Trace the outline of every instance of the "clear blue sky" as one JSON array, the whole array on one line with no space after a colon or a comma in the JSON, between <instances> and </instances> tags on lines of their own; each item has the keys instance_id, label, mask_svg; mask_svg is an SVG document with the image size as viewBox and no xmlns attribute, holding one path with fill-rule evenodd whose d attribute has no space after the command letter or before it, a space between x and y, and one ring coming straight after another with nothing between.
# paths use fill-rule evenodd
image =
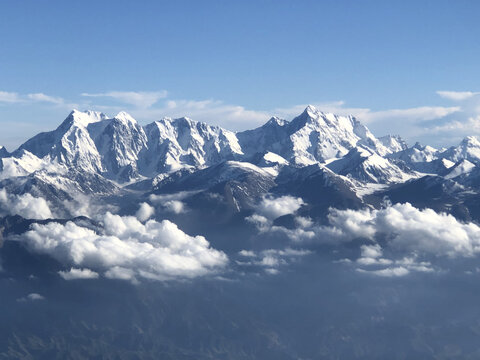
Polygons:
<instances>
[{"instance_id":1,"label":"clear blue sky","mask_svg":"<svg viewBox=\"0 0 480 360\"><path fill-rule=\"evenodd\" d=\"M14 146L32 132L54 128L68 113L68 105L88 103L93 109L124 108L143 122L148 120L148 109L156 108L159 117L168 100L176 101L175 115L184 109L185 115L198 115L201 121L211 116L212 122L236 129L243 128L240 119L222 122L225 109L218 111L221 106L241 106L246 111L269 113L309 103L319 104L345 101L343 107L368 109L373 112L424 107L460 107L462 115L448 121L466 121L465 114L471 115L472 101L467 106L438 95L437 90L474 91L479 90L480 70L480 2L475 1L240 1L41 1L4 0L0 2L0 89L8 101L0 102L0 125L11 128L11 123L18 123L22 131L17 133L12 129L0 135L0 143ZM111 97L87 97L80 94L103 94L111 92L157 92L168 91L167 97L150 106L119 103L119 99ZM373 130L384 132L390 128L388 111L384 121L379 113L369 120ZM50 101L32 101L27 95L39 93L61 99L61 106ZM188 101L210 100L203 112L189 110ZM405 128L403 136L415 138L414 130ZM251 120L243 123L246 128L255 122L254 115L250 114ZM421 121L434 120L433 116L423 116ZM403 133L396 121L394 131ZM207 113L213 105L212 115ZM14 93L18 98L7 97Z\"/></svg>"}]
</instances>

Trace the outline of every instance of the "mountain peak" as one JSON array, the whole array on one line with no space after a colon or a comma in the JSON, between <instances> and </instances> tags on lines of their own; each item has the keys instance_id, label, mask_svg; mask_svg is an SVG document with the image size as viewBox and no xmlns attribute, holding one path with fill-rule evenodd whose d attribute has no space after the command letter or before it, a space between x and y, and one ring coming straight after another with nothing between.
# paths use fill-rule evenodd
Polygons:
<instances>
[{"instance_id":1,"label":"mountain peak","mask_svg":"<svg viewBox=\"0 0 480 360\"><path fill-rule=\"evenodd\" d=\"M5 157L9 155L9 153L5 147L0 145L0 158L3 157Z\"/></svg>"},{"instance_id":2,"label":"mountain peak","mask_svg":"<svg viewBox=\"0 0 480 360\"><path fill-rule=\"evenodd\" d=\"M305 108L304 113L312 117L318 116L318 115L320 112L316 107L310 104Z\"/></svg>"},{"instance_id":3,"label":"mountain peak","mask_svg":"<svg viewBox=\"0 0 480 360\"><path fill-rule=\"evenodd\" d=\"M92 123L98 122L104 120L108 118L105 114L100 112L89 110L84 111L80 111L76 109L73 109L65 120L61 126L65 124L69 124L69 125L73 124L78 125L85 127Z\"/></svg>"},{"instance_id":4,"label":"mountain peak","mask_svg":"<svg viewBox=\"0 0 480 360\"><path fill-rule=\"evenodd\" d=\"M398 135L385 135L387 136L379 137L378 139L381 143L389 149L393 153L398 152L404 150L406 150L408 147L407 143Z\"/></svg>"},{"instance_id":5,"label":"mountain peak","mask_svg":"<svg viewBox=\"0 0 480 360\"><path fill-rule=\"evenodd\" d=\"M278 117L274 116L275 117L270 118L264 126L272 126L270 125L279 126L283 126L288 123L287 121Z\"/></svg>"},{"instance_id":6,"label":"mountain peak","mask_svg":"<svg viewBox=\"0 0 480 360\"><path fill-rule=\"evenodd\" d=\"M461 145L466 146L471 146L480 147L480 142L476 136L467 136L462 140Z\"/></svg>"},{"instance_id":7,"label":"mountain peak","mask_svg":"<svg viewBox=\"0 0 480 360\"><path fill-rule=\"evenodd\" d=\"M137 122L131 115L124 111L122 111L118 113L114 118L123 122L136 124Z\"/></svg>"}]
</instances>

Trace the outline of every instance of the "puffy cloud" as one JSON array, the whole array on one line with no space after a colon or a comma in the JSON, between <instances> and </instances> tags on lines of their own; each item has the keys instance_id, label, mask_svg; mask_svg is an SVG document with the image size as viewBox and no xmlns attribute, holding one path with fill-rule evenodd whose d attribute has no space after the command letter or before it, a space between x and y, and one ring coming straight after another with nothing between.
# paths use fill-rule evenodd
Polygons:
<instances>
[{"instance_id":1,"label":"puffy cloud","mask_svg":"<svg viewBox=\"0 0 480 360\"><path fill-rule=\"evenodd\" d=\"M462 256L472 256L480 252L480 227L473 223L462 223L452 216L444 213L438 213L431 209L418 209L406 202L405 204L398 204L379 210L332 210L329 216L330 224L341 232L341 236L348 239L361 237L373 240L379 236L385 236L388 240L391 247L432 254L438 256L447 256L451 257Z\"/></svg>"},{"instance_id":2,"label":"puffy cloud","mask_svg":"<svg viewBox=\"0 0 480 360\"><path fill-rule=\"evenodd\" d=\"M72 268L68 271L59 271L59 275L64 279L66 280L87 279L95 279L99 277L99 274L87 268L80 269L78 268Z\"/></svg>"},{"instance_id":3,"label":"puffy cloud","mask_svg":"<svg viewBox=\"0 0 480 360\"><path fill-rule=\"evenodd\" d=\"M115 213L119 211L119 207L116 205L110 204L104 201L102 201L93 197L78 193L70 195L74 198L71 200L66 200L61 203L71 217L85 216L97 220L103 220L103 215L107 212Z\"/></svg>"},{"instance_id":4,"label":"puffy cloud","mask_svg":"<svg viewBox=\"0 0 480 360\"><path fill-rule=\"evenodd\" d=\"M254 251L248 250L242 250L239 252L239 256L240 255L244 257L255 257L256 255Z\"/></svg>"},{"instance_id":5,"label":"puffy cloud","mask_svg":"<svg viewBox=\"0 0 480 360\"><path fill-rule=\"evenodd\" d=\"M359 256L355 259L340 259L339 262L347 264L362 272L380 276L402 276L415 272L433 272L441 269L435 263L442 263L439 258L475 257L480 253L480 226L474 223L464 223L445 213L438 213L431 209L418 209L406 203L391 205L378 210L369 208L357 210L349 209L345 210L331 209L328 216L329 225L319 225L310 220L301 219L296 222L297 227L292 229L273 225L272 221L259 215L252 216L246 219L256 224L260 233L280 234L295 242L310 245L317 243L328 244L337 251L347 242L358 240L370 242L359 246ZM273 264L273 259L267 257L264 262ZM251 260L247 263L256 263Z\"/></svg>"},{"instance_id":6,"label":"puffy cloud","mask_svg":"<svg viewBox=\"0 0 480 360\"><path fill-rule=\"evenodd\" d=\"M357 271L385 277L395 277L407 275L412 271L419 272L433 272L434 270L430 262L416 260L418 255L414 254L411 256L394 260L383 258L383 250L379 244L374 244L372 245L361 245L361 257L356 260L356 265L361 266L361 268L357 268Z\"/></svg>"},{"instance_id":7,"label":"puffy cloud","mask_svg":"<svg viewBox=\"0 0 480 360\"><path fill-rule=\"evenodd\" d=\"M184 203L178 200L173 200L166 202L164 205L167 210L176 214L179 214L185 212L185 208Z\"/></svg>"},{"instance_id":8,"label":"puffy cloud","mask_svg":"<svg viewBox=\"0 0 480 360\"><path fill-rule=\"evenodd\" d=\"M311 254L312 252L308 250L300 249L287 248L283 249L269 249L258 252L255 252L251 250L242 250L237 254L243 259L236 263L241 266L258 266L263 267L268 274L275 274L279 273L278 267L289 264L298 258ZM243 260L247 259L247 261Z\"/></svg>"},{"instance_id":9,"label":"puffy cloud","mask_svg":"<svg viewBox=\"0 0 480 360\"><path fill-rule=\"evenodd\" d=\"M80 226L68 221L65 225L53 222L46 224L33 224L31 230L27 231L21 238L32 251L49 255L66 265L91 269L96 272L103 272L106 277L135 281L139 278L144 278L158 280L167 280L177 278L192 278L214 272L226 265L228 258L223 252L211 248L207 240L201 236L189 236L182 231L172 222L165 220L161 222L150 220L144 224L134 217L129 216L123 217L107 213L103 219L103 233L100 234L91 229Z\"/></svg>"},{"instance_id":10,"label":"puffy cloud","mask_svg":"<svg viewBox=\"0 0 480 360\"><path fill-rule=\"evenodd\" d=\"M110 279L127 280L134 281L132 282L137 282L137 280L135 276L135 272L132 269L118 266L115 266L105 272L105 276ZM151 276L146 276L147 278L151 278Z\"/></svg>"},{"instance_id":11,"label":"puffy cloud","mask_svg":"<svg viewBox=\"0 0 480 360\"><path fill-rule=\"evenodd\" d=\"M118 101L128 104L133 105L139 108L148 108L155 104L161 99L167 97L167 91L163 90L161 91L152 92L120 91L113 91L102 93L82 93L81 95L85 97L105 97L112 98Z\"/></svg>"},{"instance_id":12,"label":"puffy cloud","mask_svg":"<svg viewBox=\"0 0 480 360\"><path fill-rule=\"evenodd\" d=\"M161 206L165 211L170 212L176 214L185 213L187 210L186 204L181 201L186 198L199 192L197 191L191 191L189 192L186 191L177 193L160 195L151 194L148 199L153 203Z\"/></svg>"},{"instance_id":13,"label":"puffy cloud","mask_svg":"<svg viewBox=\"0 0 480 360\"><path fill-rule=\"evenodd\" d=\"M304 204L303 199L290 196L283 196L278 198L270 197L266 197L262 199L260 203L256 206L255 211L261 216L266 219L273 220L281 216L294 213Z\"/></svg>"},{"instance_id":14,"label":"puffy cloud","mask_svg":"<svg viewBox=\"0 0 480 360\"><path fill-rule=\"evenodd\" d=\"M377 243L373 245L361 245L361 258L357 259L357 263L364 265L373 265L377 264L386 265L393 263L391 260L385 259L380 258L383 253L381 247Z\"/></svg>"},{"instance_id":15,"label":"puffy cloud","mask_svg":"<svg viewBox=\"0 0 480 360\"><path fill-rule=\"evenodd\" d=\"M143 222L148 220L150 218L155 214L155 209L147 203L144 202L140 204L140 207L136 213L136 215L137 219Z\"/></svg>"},{"instance_id":16,"label":"puffy cloud","mask_svg":"<svg viewBox=\"0 0 480 360\"><path fill-rule=\"evenodd\" d=\"M435 134L444 134L457 135L461 137L468 134L480 134L480 115L468 118L462 121L457 120L453 120L443 124L437 125L430 128L430 131Z\"/></svg>"},{"instance_id":17,"label":"puffy cloud","mask_svg":"<svg viewBox=\"0 0 480 360\"><path fill-rule=\"evenodd\" d=\"M36 301L45 300L45 297L37 293L31 293L24 297L17 299L18 303L19 302Z\"/></svg>"},{"instance_id":18,"label":"puffy cloud","mask_svg":"<svg viewBox=\"0 0 480 360\"><path fill-rule=\"evenodd\" d=\"M4 189L0 189L0 210L4 213L12 215L18 215L32 219L45 219L52 218L52 213L48 203L44 198L35 197L28 193L20 195L10 194Z\"/></svg>"}]
</instances>

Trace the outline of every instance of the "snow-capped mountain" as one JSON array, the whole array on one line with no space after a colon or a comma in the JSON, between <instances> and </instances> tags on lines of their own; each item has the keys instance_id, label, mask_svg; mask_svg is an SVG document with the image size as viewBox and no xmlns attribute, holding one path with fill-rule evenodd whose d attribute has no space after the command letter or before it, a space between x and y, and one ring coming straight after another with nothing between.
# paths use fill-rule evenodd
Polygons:
<instances>
[{"instance_id":1,"label":"snow-capped mountain","mask_svg":"<svg viewBox=\"0 0 480 360\"><path fill-rule=\"evenodd\" d=\"M438 158L439 158L439 151L431 146L423 146L417 142L416 144L409 148L408 147L401 150L390 155L389 157L401 160L408 164L419 163L423 163L430 162Z\"/></svg>"},{"instance_id":2,"label":"snow-capped mountain","mask_svg":"<svg viewBox=\"0 0 480 360\"><path fill-rule=\"evenodd\" d=\"M471 172L477 166L471 162L465 159L464 159L462 160L461 160L456 164L450 168L449 167L448 172L444 177L447 179L453 179L460 176L465 175Z\"/></svg>"},{"instance_id":3,"label":"snow-capped mountain","mask_svg":"<svg viewBox=\"0 0 480 360\"><path fill-rule=\"evenodd\" d=\"M103 173L104 169L101 157L92 138L88 130L88 125L94 123L107 119L106 115L96 112L91 111L81 112L74 110L55 131L40 133L20 146L15 155L21 150L26 150L38 157L52 163L58 163L77 168L85 171Z\"/></svg>"},{"instance_id":4,"label":"snow-capped mountain","mask_svg":"<svg viewBox=\"0 0 480 360\"><path fill-rule=\"evenodd\" d=\"M143 128L129 114L121 112L112 119L108 119L90 124L88 127L89 132L96 146L98 152L102 160L102 165L106 173L112 178L122 182L138 177L139 173L137 164L139 152L147 146L147 138Z\"/></svg>"},{"instance_id":5,"label":"snow-capped mountain","mask_svg":"<svg viewBox=\"0 0 480 360\"><path fill-rule=\"evenodd\" d=\"M378 140L392 153L394 153L408 149L408 146L406 142L398 135L385 135L387 136L379 137Z\"/></svg>"},{"instance_id":6,"label":"snow-capped mountain","mask_svg":"<svg viewBox=\"0 0 480 360\"><path fill-rule=\"evenodd\" d=\"M216 164L222 161L233 159L244 154L234 133L219 127L212 126L186 118L175 119L165 118L145 126L145 131L147 138L147 143L142 152L139 162L142 173L149 176L165 172L169 172L189 167L202 168Z\"/></svg>"},{"instance_id":7,"label":"snow-capped mountain","mask_svg":"<svg viewBox=\"0 0 480 360\"><path fill-rule=\"evenodd\" d=\"M462 160L467 160L473 163L480 163L480 141L474 136L469 136L462 140L460 144L456 146L451 147L442 153L441 157L449 160L455 162Z\"/></svg>"},{"instance_id":8,"label":"snow-capped mountain","mask_svg":"<svg viewBox=\"0 0 480 360\"><path fill-rule=\"evenodd\" d=\"M328 168L338 174L350 177L363 182L372 183L385 183L383 184L403 182L418 176L414 171L405 170L381 156L377 153L363 146L358 146L349 151L345 156L340 159L334 161L329 164Z\"/></svg>"},{"instance_id":9,"label":"snow-capped mountain","mask_svg":"<svg viewBox=\"0 0 480 360\"><path fill-rule=\"evenodd\" d=\"M268 151L278 154L293 164L304 166L319 163L324 163L343 156L354 147L358 145L366 146L381 155L392 152L380 142L368 129L352 116L339 116L329 113L324 113L309 105L303 113L289 122L276 118L272 118L264 125L256 129L243 132L237 134L240 143L246 154L261 153Z\"/></svg>"}]
</instances>

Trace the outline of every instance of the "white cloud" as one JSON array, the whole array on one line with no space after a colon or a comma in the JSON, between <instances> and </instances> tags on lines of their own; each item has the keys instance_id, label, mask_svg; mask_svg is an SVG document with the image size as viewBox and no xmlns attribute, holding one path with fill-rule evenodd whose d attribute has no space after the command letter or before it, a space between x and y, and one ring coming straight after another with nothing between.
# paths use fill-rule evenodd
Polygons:
<instances>
[{"instance_id":1,"label":"white cloud","mask_svg":"<svg viewBox=\"0 0 480 360\"><path fill-rule=\"evenodd\" d=\"M117 266L115 266L105 272L105 277L111 279L124 280L136 282L138 281L135 276L135 271L131 270L133 269ZM147 278L151 278L151 276L146 276Z\"/></svg>"},{"instance_id":2,"label":"white cloud","mask_svg":"<svg viewBox=\"0 0 480 360\"><path fill-rule=\"evenodd\" d=\"M247 220L254 223L260 232L286 236L292 241L299 243L311 244L318 242L329 245L338 250L338 246L343 243L359 239L367 240L371 243L360 246L360 254L357 259L343 259L338 261L353 266L363 272L367 272L381 276L399 276L414 272L434 272L440 269L430 261L442 258L474 257L480 255L480 226L474 223L463 223L452 216L444 213L438 213L431 209L417 209L409 203L392 205L378 210L369 208L358 210L349 209L345 210L331 209L328 216L329 225L322 225L316 224L311 221L296 221L297 228L290 229L280 226L274 226L272 221L259 215L250 216ZM271 258L266 258L265 262L271 262ZM385 245L382 249L380 242Z\"/></svg>"},{"instance_id":3,"label":"white cloud","mask_svg":"<svg viewBox=\"0 0 480 360\"><path fill-rule=\"evenodd\" d=\"M439 125L436 125L428 129L432 134L446 134L451 137L452 136L462 137L465 135L476 134L480 134L480 114L474 117L470 117L463 121L455 120Z\"/></svg>"},{"instance_id":4,"label":"white cloud","mask_svg":"<svg viewBox=\"0 0 480 360\"><path fill-rule=\"evenodd\" d=\"M350 239L361 237L373 240L378 236L386 236L389 240L389 245L395 248L436 255L452 257L463 256L467 257L472 256L480 252L480 227L473 223L462 223L449 214L438 213L431 209L418 209L407 203L405 204L398 204L379 210L332 210L329 216L330 224L339 230L343 238Z\"/></svg>"},{"instance_id":5,"label":"white cloud","mask_svg":"<svg viewBox=\"0 0 480 360\"><path fill-rule=\"evenodd\" d=\"M53 217L48 203L44 198L35 197L28 193L20 195L10 194L4 189L0 189L0 212L12 215L19 215L31 219L47 219Z\"/></svg>"},{"instance_id":6,"label":"white cloud","mask_svg":"<svg viewBox=\"0 0 480 360\"><path fill-rule=\"evenodd\" d=\"M64 104L64 100L63 98L50 96L42 93L32 93L34 94L29 94L28 93L27 98L34 101L42 102L46 102L59 105Z\"/></svg>"},{"instance_id":7,"label":"white cloud","mask_svg":"<svg viewBox=\"0 0 480 360\"><path fill-rule=\"evenodd\" d=\"M9 103L17 103L22 102L21 96L17 93L13 92L0 91L0 102Z\"/></svg>"},{"instance_id":8,"label":"white cloud","mask_svg":"<svg viewBox=\"0 0 480 360\"><path fill-rule=\"evenodd\" d=\"M185 207L184 203L178 200L171 200L164 203L164 207L169 211L176 214L184 213L185 211Z\"/></svg>"},{"instance_id":9,"label":"white cloud","mask_svg":"<svg viewBox=\"0 0 480 360\"><path fill-rule=\"evenodd\" d=\"M41 93L19 94L20 93L12 92L0 91L0 102L8 103L12 104L17 103L25 103L44 102L51 103L57 105L66 105L64 99L60 97L56 97L48 95ZM68 104L69 107L75 104Z\"/></svg>"},{"instance_id":10,"label":"white cloud","mask_svg":"<svg viewBox=\"0 0 480 360\"><path fill-rule=\"evenodd\" d=\"M244 257L255 257L256 255L254 251L248 250L241 250L240 252L239 250L239 255L243 256Z\"/></svg>"},{"instance_id":11,"label":"white cloud","mask_svg":"<svg viewBox=\"0 0 480 360\"><path fill-rule=\"evenodd\" d=\"M437 119L425 123L417 130L420 134L435 145L443 146L452 145L459 141L466 136L476 135L480 135L480 92L464 91L460 92L452 91L439 91L436 93L445 98L459 103L459 111Z\"/></svg>"},{"instance_id":12,"label":"white cloud","mask_svg":"<svg viewBox=\"0 0 480 360\"><path fill-rule=\"evenodd\" d=\"M150 205L147 203L144 202L140 204L140 207L136 213L136 215L137 219L143 222L147 221L150 218L155 214L155 208L154 208Z\"/></svg>"},{"instance_id":13,"label":"white cloud","mask_svg":"<svg viewBox=\"0 0 480 360\"><path fill-rule=\"evenodd\" d=\"M150 220L143 224L135 218L130 216L124 217L107 213L103 220L104 232L99 234L90 229L79 226L72 222L68 222L64 225L53 222L44 225L38 224L33 224L31 229L23 235L22 239L32 251L48 254L66 265L77 267L85 267L99 273L103 272L109 278L127 279L133 281L139 278L144 278L158 280L166 280L178 278L191 278L217 271L226 265L228 258L223 252L211 248L207 240L201 236L189 236L182 231L172 222L165 220L161 222Z\"/></svg>"},{"instance_id":14,"label":"white cloud","mask_svg":"<svg viewBox=\"0 0 480 360\"><path fill-rule=\"evenodd\" d=\"M45 297L37 293L31 293L24 297L17 299L17 301L21 302L32 301L36 301L45 300Z\"/></svg>"},{"instance_id":15,"label":"white cloud","mask_svg":"<svg viewBox=\"0 0 480 360\"><path fill-rule=\"evenodd\" d=\"M455 101L461 101L469 99L480 94L479 92L463 91L437 91L437 94L443 98Z\"/></svg>"},{"instance_id":16,"label":"white cloud","mask_svg":"<svg viewBox=\"0 0 480 360\"><path fill-rule=\"evenodd\" d=\"M278 274L279 272L278 268L281 266L286 265L295 261L300 257L310 255L312 252L308 250L300 249L287 248L283 249L269 249L258 252L255 252L251 250L242 250L237 254L244 259L236 262L239 266L255 266L265 268L265 272L272 274ZM243 260L247 258L247 262Z\"/></svg>"},{"instance_id":17,"label":"white cloud","mask_svg":"<svg viewBox=\"0 0 480 360\"><path fill-rule=\"evenodd\" d=\"M177 118L186 116L198 121L204 122L209 124L223 127L229 130L236 131L244 130L257 127L262 125L272 116L272 112L246 109L245 107L237 105L227 104L221 101L213 100L172 100L166 101L157 107L145 109L130 110L135 114L136 118L147 121L154 119L166 117Z\"/></svg>"},{"instance_id":18,"label":"white cloud","mask_svg":"<svg viewBox=\"0 0 480 360\"><path fill-rule=\"evenodd\" d=\"M189 192L185 191L183 192L168 194L159 195L151 194L148 199L153 203L165 209L166 211L177 214L184 213L187 211L187 207L181 200L194 194L199 192L197 191L191 191Z\"/></svg>"},{"instance_id":19,"label":"white cloud","mask_svg":"<svg viewBox=\"0 0 480 360\"><path fill-rule=\"evenodd\" d=\"M68 271L59 271L59 275L64 279L66 280L87 279L95 279L99 277L99 274L87 268L80 269L78 268L72 268Z\"/></svg>"},{"instance_id":20,"label":"white cloud","mask_svg":"<svg viewBox=\"0 0 480 360\"><path fill-rule=\"evenodd\" d=\"M167 91L163 90L161 91L152 92L118 91L113 91L102 93L82 93L81 95L85 97L105 97L112 98L118 101L140 108L145 109L149 108L159 101L167 96Z\"/></svg>"},{"instance_id":21,"label":"white cloud","mask_svg":"<svg viewBox=\"0 0 480 360\"><path fill-rule=\"evenodd\" d=\"M405 122L417 122L431 120L445 117L446 116L457 112L462 109L459 107L452 107L430 106L425 106L421 107L404 109L392 109L380 111L370 111L359 116L359 120L366 124L377 122L391 122L400 119L405 127Z\"/></svg>"},{"instance_id":22,"label":"white cloud","mask_svg":"<svg viewBox=\"0 0 480 360\"><path fill-rule=\"evenodd\" d=\"M95 220L97 219L101 220L106 212L115 213L119 211L119 207L116 205L110 204L90 196L78 193L79 194L70 194L73 198L73 200L64 200L62 204L68 213L72 217L85 216Z\"/></svg>"},{"instance_id":23,"label":"white cloud","mask_svg":"<svg viewBox=\"0 0 480 360\"><path fill-rule=\"evenodd\" d=\"M404 276L409 274L410 272L409 270L405 268L400 266L401 267L392 267L383 269L366 271L366 270L361 269L357 269L357 271L371 274L384 277L399 277Z\"/></svg>"},{"instance_id":24,"label":"white cloud","mask_svg":"<svg viewBox=\"0 0 480 360\"><path fill-rule=\"evenodd\" d=\"M152 194L149 196L149 200L154 203L157 204L161 205L166 202L173 200L182 200L186 198L195 194L199 193L201 191L182 191L180 192L168 194L159 194L161 195Z\"/></svg>"},{"instance_id":25,"label":"white cloud","mask_svg":"<svg viewBox=\"0 0 480 360\"><path fill-rule=\"evenodd\" d=\"M271 197L264 197L259 204L255 207L255 211L262 217L271 220L273 220L281 216L295 213L304 203L302 199L290 196L282 196L277 198Z\"/></svg>"}]
</instances>

